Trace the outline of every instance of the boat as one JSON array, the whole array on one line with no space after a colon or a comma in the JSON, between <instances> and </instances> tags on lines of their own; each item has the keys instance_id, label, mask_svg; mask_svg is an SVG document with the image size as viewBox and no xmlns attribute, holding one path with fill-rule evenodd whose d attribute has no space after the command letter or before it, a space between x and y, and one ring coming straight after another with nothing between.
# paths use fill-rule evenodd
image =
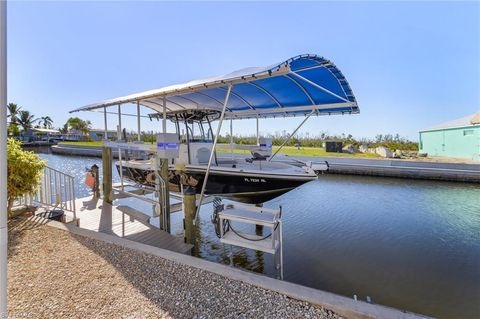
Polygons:
<instances>
[{"instance_id":1,"label":"boat","mask_svg":"<svg viewBox=\"0 0 480 319\"><path fill-rule=\"evenodd\" d=\"M249 203L260 203L270 200L303 184L318 178L318 174L328 169L328 163L311 163L303 162L287 163L273 160L278 152L311 116L359 113L358 105L348 82L340 70L329 60L315 54L307 54L297 56L272 66L248 68L223 75L124 96L84 106L70 111L104 111L105 131L107 133L107 107L118 107L119 122L117 143L105 142L105 146L131 150L138 147L121 139L121 106L131 103L137 105L138 130L140 134L140 106L146 107L152 112L147 117L162 120L163 131L160 135L174 134L179 142L171 143L157 142L157 149L173 147L176 156L168 157L169 191L180 191L183 186L193 187L200 195L208 194ZM225 158L216 153L216 146L223 121L230 120L230 136L232 136L232 120L257 119L257 145L251 148L252 157L240 158ZM155 187L155 173L159 166L152 159L132 156L119 160L116 164L122 178L147 187ZM258 133L258 123L261 118L303 117L302 121L273 155L271 140L261 139ZM167 121L173 121L176 133L167 133ZM212 129L211 122L217 122L216 135ZM180 128L181 124L184 129L182 134ZM230 144L233 148L233 139Z\"/></svg>"},{"instance_id":2,"label":"boat","mask_svg":"<svg viewBox=\"0 0 480 319\"><path fill-rule=\"evenodd\" d=\"M251 157L232 158L220 157L214 149L214 161L210 170L204 194L212 195L246 203L263 203L281 195L309 181L316 180L319 174L328 170L328 163L301 163L296 165L268 160L271 155L271 139L262 139L262 144L251 148ZM181 192L181 185L185 187L190 186L199 193L205 177L210 153L213 147L209 117L216 111L189 111L172 114L168 117L179 127L178 119L183 119L187 134L183 136L178 132L181 143L179 147L179 157L172 160L169 165L169 190L175 192ZM155 188L155 163L152 155L152 159L132 159L115 162L118 171L123 178L148 188ZM192 136L194 126L199 128L197 135Z\"/></svg>"}]
</instances>

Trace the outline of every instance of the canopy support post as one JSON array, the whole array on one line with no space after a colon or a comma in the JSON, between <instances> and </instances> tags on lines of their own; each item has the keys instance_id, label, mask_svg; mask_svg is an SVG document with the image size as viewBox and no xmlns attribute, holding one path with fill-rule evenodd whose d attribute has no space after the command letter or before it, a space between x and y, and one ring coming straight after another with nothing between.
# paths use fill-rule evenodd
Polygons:
<instances>
[{"instance_id":1,"label":"canopy support post","mask_svg":"<svg viewBox=\"0 0 480 319\"><path fill-rule=\"evenodd\" d=\"M209 159L208 164L203 183L199 200L199 204L198 204L194 219L193 221L195 226L201 207L202 203L207 182L210 171L210 169L215 151L216 146L220 132L224 117L229 98L233 84L228 84L228 88L226 94L223 106L222 111L217 128L216 133L213 144Z\"/></svg>"},{"instance_id":2,"label":"canopy support post","mask_svg":"<svg viewBox=\"0 0 480 319\"><path fill-rule=\"evenodd\" d=\"M108 135L107 120L107 116L106 107L104 107L104 139L105 141L108 140Z\"/></svg>"},{"instance_id":3,"label":"canopy support post","mask_svg":"<svg viewBox=\"0 0 480 319\"><path fill-rule=\"evenodd\" d=\"M137 101L137 139L140 143L141 139L141 128L140 117L141 119L140 112L140 101Z\"/></svg>"},{"instance_id":4,"label":"canopy support post","mask_svg":"<svg viewBox=\"0 0 480 319\"><path fill-rule=\"evenodd\" d=\"M163 99L163 122L162 120L163 133L166 133L166 96L164 96Z\"/></svg>"},{"instance_id":5,"label":"canopy support post","mask_svg":"<svg viewBox=\"0 0 480 319\"><path fill-rule=\"evenodd\" d=\"M7 101L7 24L7 11L6 1L0 1L0 106L0 194L0 318L8 318L7 299L7 284L8 280L7 273L7 248L8 244L7 205L7 113L6 109Z\"/></svg>"},{"instance_id":6,"label":"canopy support post","mask_svg":"<svg viewBox=\"0 0 480 319\"><path fill-rule=\"evenodd\" d=\"M160 208L162 213L160 218L163 218L163 229L169 233L170 233L171 229L170 214L170 201L169 194L170 196L169 187L169 166L168 159L163 158L159 159L157 157L157 162L160 167L157 166L158 173L159 177L163 180L163 188L160 194ZM163 110L162 129L163 133L167 133L167 121L166 104L167 100L165 95L162 101Z\"/></svg>"},{"instance_id":7,"label":"canopy support post","mask_svg":"<svg viewBox=\"0 0 480 319\"><path fill-rule=\"evenodd\" d=\"M268 160L269 161L271 161L275 156L284 146L295 134L303 125L315 111L316 110L312 110L300 124L288 137L275 152Z\"/></svg>"},{"instance_id":8,"label":"canopy support post","mask_svg":"<svg viewBox=\"0 0 480 319\"><path fill-rule=\"evenodd\" d=\"M122 191L124 191L123 174L122 155L122 151L120 147L118 147L118 153L120 172L120 179L121 187ZM120 142L122 138L121 136L122 134L121 114L121 104L118 104L118 120L117 137L117 141Z\"/></svg>"},{"instance_id":9,"label":"canopy support post","mask_svg":"<svg viewBox=\"0 0 480 319\"><path fill-rule=\"evenodd\" d=\"M259 117L257 113L256 120L256 142L258 146L259 144Z\"/></svg>"},{"instance_id":10,"label":"canopy support post","mask_svg":"<svg viewBox=\"0 0 480 319\"><path fill-rule=\"evenodd\" d=\"M232 160L234 159L233 142L233 118L231 118L230 121L230 145Z\"/></svg>"}]
</instances>

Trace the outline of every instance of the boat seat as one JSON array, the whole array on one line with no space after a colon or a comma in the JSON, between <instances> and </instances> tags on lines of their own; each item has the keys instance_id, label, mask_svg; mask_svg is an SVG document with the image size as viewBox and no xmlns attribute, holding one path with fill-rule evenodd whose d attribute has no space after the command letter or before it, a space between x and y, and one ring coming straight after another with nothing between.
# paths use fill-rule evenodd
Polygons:
<instances>
[{"instance_id":1,"label":"boat seat","mask_svg":"<svg viewBox=\"0 0 480 319\"><path fill-rule=\"evenodd\" d=\"M199 164L207 164L209 160L210 154L210 149L206 148L207 147L203 147L197 150L196 158Z\"/></svg>"},{"instance_id":2,"label":"boat seat","mask_svg":"<svg viewBox=\"0 0 480 319\"><path fill-rule=\"evenodd\" d=\"M250 163L252 163L253 161L257 161L268 160L266 159L270 156L269 155L265 155L258 153L260 152L253 151L251 152L253 157L251 158L246 158L245 160Z\"/></svg>"}]
</instances>

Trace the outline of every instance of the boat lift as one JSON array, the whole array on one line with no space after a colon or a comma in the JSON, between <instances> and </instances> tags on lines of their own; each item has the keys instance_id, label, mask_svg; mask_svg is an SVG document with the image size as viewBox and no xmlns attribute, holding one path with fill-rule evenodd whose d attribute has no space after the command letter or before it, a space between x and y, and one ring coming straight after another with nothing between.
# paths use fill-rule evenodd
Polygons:
<instances>
[{"instance_id":1,"label":"boat lift","mask_svg":"<svg viewBox=\"0 0 480 319\"><path fill-rule=\"evenodd\" d=\"M198 218L210 172L218 140L224 119L257 119L257 138L259 118L267 118L305 116L303 120L274 154L268 160L272 160L280 150L312 115L353 114L360 112L354 95L346 79L339 69L330 61L318 55L305 54L297 56L269 67L247 68L222 76L192 81L184 84L174 85L159 89L142 92L97 103L78 108L70 112L103 110L105 125L105 137L107 137L107 107L118 106L118 142L104 142L104 197L111 200L111 148L118 148L121 166L122 158L122 150L131 150L138 149L155 152L156 184L155 191L159 200L154 211L161 215L161 227L169 232L168 156L157 149L167 150L168 142L166 128L167 113L174 114L190 110L214 110L220 114L200 194L199 202L193 220L194 225ZM122 141L121 136L121 104L135 103L137 107L137 116L138 138L140 142L140 105L152 110L158 115L163 114L163 130L155 147ZM222 220L235 220L267 226L278 225L279 235L272 231L273 245L269 248L259 243L254 247L250 244L251 248L271 252L281 245L281 214L273 211L264 216L265 209L256 210L251 208L228 208L220 215ZM246 243L228 234L222 238L223 242L247 247ZM120 166L121 184L117 192L124 191L122 174L123 168ZM233 146L233 136L229 143ZM110 180L110 186L105 180Z\"/></svg>"},{"instance_id":2,"label":"boat lift","mask_svg":"<svg viewBox=\"0 0 480 319\"><path fill-rule=\"evenodd\" d=\"M217 206L213 219L216 223L216 231L221 243L260 251L274 255L274 261L275 267L278 272L279 279L283 279L283 250L282 219L281 221L282 209L281 205L278 209L265 208L235 203L234 204L220 205ZM260 226L269 229L269 233L264 236L251 234L236 230L233 226L233 222L243 224ZM233 259L230 264L233 266Z\"/></svg>"}]
</instances>

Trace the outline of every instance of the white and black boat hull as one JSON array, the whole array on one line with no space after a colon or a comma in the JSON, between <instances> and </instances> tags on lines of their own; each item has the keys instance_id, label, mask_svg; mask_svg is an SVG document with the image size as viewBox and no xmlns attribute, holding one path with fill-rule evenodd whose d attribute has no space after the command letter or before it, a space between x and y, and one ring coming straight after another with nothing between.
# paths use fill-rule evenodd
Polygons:
<instances>
[{"instance_id":1,"label":"white and black boat hull","mask_svg":"<svg viewBox=\"0 0 480 319\"><path fill-rule=\"evenodd\" d=\"M243 172L245 171L219 169L215 167L210 170L205 192L206 194L213 195L238 201L248 203L263 203L279 196L305 183L316 179L317 175L311 174L286 175L267 172ZM205 174L206 168L202 167L188 168L185 170L177 170L173 167L169 168L169 190L175 192L180 192L180 184L193 187L197 193L200 193ZM153 170L142 167L135 167L123 165L123 177L139 184L149 187L155 187L155 174ZM117 169L121 170L117 162Z\"/></svg>"}]
</instances>

